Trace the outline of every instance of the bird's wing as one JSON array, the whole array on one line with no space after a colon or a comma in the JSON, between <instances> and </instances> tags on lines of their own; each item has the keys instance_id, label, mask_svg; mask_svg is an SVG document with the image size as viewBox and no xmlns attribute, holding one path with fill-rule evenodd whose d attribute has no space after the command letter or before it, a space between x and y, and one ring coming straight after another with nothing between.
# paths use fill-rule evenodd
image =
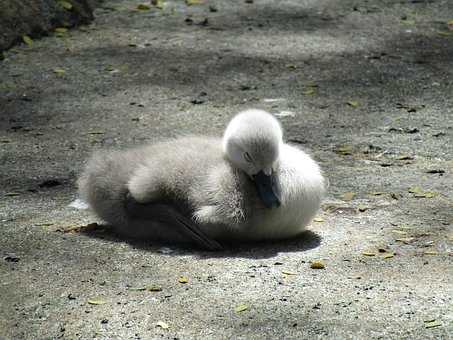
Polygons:
<instances>
[{"instance_id":1,"label":"bird's wing","mask_svg":"<svg viewBox=\"0 0 453 340\"><path fill-rule=\"evenodd\" d=\"M223 247L216 241L207 236L196 223L179 212L176 208L169 204L157 203L139 203L129 193L126 195L125 208L128 215L132 219L148 220L160 222L168 226L168 228L176 228L176 231L183 235L190 241L205 249L214 251L223 249Z\"/></svg>"}]
</instances>

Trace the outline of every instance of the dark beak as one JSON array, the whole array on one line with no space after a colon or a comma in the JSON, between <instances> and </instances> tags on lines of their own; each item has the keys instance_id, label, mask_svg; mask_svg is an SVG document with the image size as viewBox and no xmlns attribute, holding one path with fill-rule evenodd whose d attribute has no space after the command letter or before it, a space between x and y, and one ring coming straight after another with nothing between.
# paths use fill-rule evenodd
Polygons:
<instances>
[{"instance_id":1,"label":"dark beak","mask_svg":"<svg viewBox=\"0 0 453 340\"><path fill-rule=\"evenodd\" d=\"M276 182L275 174L266 175L262 170L255 175L253 177L258 194L261 200L267 208L275 208L281 206L281 201L279 191Z\"/></svg>"}]
</instances>

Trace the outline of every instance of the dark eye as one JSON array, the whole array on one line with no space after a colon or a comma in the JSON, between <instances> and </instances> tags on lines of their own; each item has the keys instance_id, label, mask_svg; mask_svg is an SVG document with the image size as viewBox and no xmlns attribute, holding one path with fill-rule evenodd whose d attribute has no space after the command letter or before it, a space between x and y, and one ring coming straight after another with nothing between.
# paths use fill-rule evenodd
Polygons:
<instances>
[{"instance_id":1,"label":"dark eye","mask_svg":"<svg viewBox=\"0 0 453 340\"><path fill-rule=\"evenodd\" d=\"M249 153L247 152L246 151L243 155L245 160L248 162L252 163L253 161Z\"/></svg>"}]
</instances>

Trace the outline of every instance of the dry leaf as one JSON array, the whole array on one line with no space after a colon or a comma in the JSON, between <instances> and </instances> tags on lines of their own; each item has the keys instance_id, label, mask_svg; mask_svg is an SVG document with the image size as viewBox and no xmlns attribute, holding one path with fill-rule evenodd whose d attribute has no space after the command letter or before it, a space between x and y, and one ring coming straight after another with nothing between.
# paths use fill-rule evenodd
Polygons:
<instances>
[{"instance_id":1,"label":"dry leaf","mask_svg":"<svg viewBox=\"0 0 453 340\"><path fill-rule=\"evenodd\" d=\"M342 145L344 146L340 146L335 149L335 152L342 155L351 155L352 153L352 147L348 145Z\"/></svg>"},{"instance_id":2,"label":"dry leaf","mask_svg":"<svg viewBox=\"0 0 453 340\"><path fill-rule=\"evenodd\" d=\"M352 192L347 192L342 195L344 196L342 196L344 201L350 201L355 197L356 193Z\"/></svg>"},{"instance_id":3,"label":"dry leaf","mask_svg":"<svg viewBox=\"0 0 453 340\"><path fill-rule=\"evenodd\" d=\"M430 250L428 250L423 253L426 255L438 255L440 254L436 251Z\"/></svg>"},{"instance_id":4,"label":"dry leaf","mask_svg":"<svg viewBox=\"0 0 453 340\"><path fill-rule=\"evenodd\" d=\"M67 10L71 10L73 7L73 6L69 1L63 0L58 0L58 2L63 8Z\"/></svg>"},{"instance_id":5,"label":"dry leaf","mask_svg":"<svg viewBox=\"0 0 453 340\"><path fill-rule=\"evenodd\" d=\"M150 10L150 6L145 4L139 4L137 7L138 10L145 11Z\"/></svg>"},{"instance_id":6,"label":"dry leaf","mask_svg":"<svg viewBox=\"0 0 453 340\"><path fill-rule=\"evenodd\" d=\"M59 33L65 33L69 30L67 28L63 27L58 27L54 29L54 32Z\"/></svg>"},{"instance_id":7,"label":"dry leaf","mask_svg":"<svg viewBox=\"0 0 453 340\"><path fill-rule=\"evenodd\" d=\"M194 5L203 4L203 1L201 0L186 0L185 3L189 6Z\"/></svg>"},{"instance_id":8,"label":"dry leaf","mask_svg":"<svg viewBox=\"0 0 453 340\"><path fill-rule=\"evenodd\" d=\"M363 252L362 255L367 256L375 256L376 254L372 252Z\"/></svg>"},{"instance_id":9,"label":"dry leaf","mask_svg":"<svg viewBox=\"0 0 453 340\"><path fill-rule=\"evenodd\" d=\"M401 242L407 244L408 244L415 240L416 239L412 237L409 237L405 238L399 238L394 241Z\"/></svg>"},{"instance_id":10,"label":"dry leaf","mask_svg":"<svg viewBox=\"0 0 453 340\"><path fill-rule=\"evenodd\" d=\"M65 74L65 70L61 68L57 68L53 69L53 72L58 75L62 75Z\"/></svg>"},{"instance_id":11,"label":"dry leaf","mask_svg":"<svg viewBox=\"0 0 453 340\"><path fill-rule=\"evenodd\" d=\"M302 92L305 95L311 95L315 94L315 89L312 87L311 87L307 89Z\"/></svg>"},{"instance_id":12,"label":"dry leaf","mask_svg":"<svg viewBox=\"0 0 453 340\"><path fill-rule=\"evenodd\" d=\"M432 320L428 320L424 321L424 324L425 328L432 328L442 326L442 323L434 319Z\"/></svg>"},{"instance_id":13,"label":"dry leaf","mask_svg":"<svg viewBox=\"0 0 453 340\"><path fill-rule=\"evenodd\" d=\"M249 308L248 305L244 304L240 304L235 307L235 312L239 313L244 311L248 309Z\"/></svg>"},{"instance_id":14,"label":"dry leaf","mask_svg":"<svg viewBox=\"0 0 453 340\"><path fill-rule=\"evenodd\" d=\"M439 194L435 193L437 192L425 191L419 187L412 187L408 189L408 190L409 193L413 193L415 198L432 198L437 196Z\"/></svg>"},{"instance_id":15,"label":"dry leaf","mask_svg":"<svg viewBox=\"0 0 453 340\"><path fill-rule=\"evenodd\" d=\"M346 103L350 106L355 108L359 106L359 102L357 101L349 101Z\"/></svg>"},{"instance_id":16,"label":"dry leaf","mask_svg":"<svg viewBox=\"0 0 453 340\"><path fill-rule=\"evenodd\" d=\"M413 156L407 155L403 155L396 158L398 160L413 160L414 158Z\"/></svg>"},{"instance_id":17,"label":"dry leaf","mask_svg":"<svg viewBox=\"0 0 453 340\"><path fill-rule=\"evenodd\" d=\"M23 42L29 46L32 46L33 44L33 40L27 35L23 35L22 38Z\"/></svg>"},{"instance_id":18,"label":"dry leaf","mask_svg":"<svg viewBox=\"0 0 453 340\"><path fill-rule=\"evenodd\" d=\"M315 222L321 223L324 222L324 219L321 217L317 217L312 220Z\"/></svg>"},{"instance_id":19,"label":"dry leaf","mask_svg":"<svg viewBox=\"0 0 453 340\"><path fill-rule=\"evenodd\" d=\"M399 230L395 230L397 229L393 230L392 231L392 232L398 234L403 235L407 235L407 232Z\"/></svg>"},{"instance_id":20,"label":"dry leaf","mask_svg":"<svg viewBox=\"0 0 453 340\"><path fill-rule=\"evenodd\" d=\"M89 299L87 300L88 304L95 305L101 305L106 303L107 302L101 299L95 298L92 299Z\"/></svg>"},{"instance_id":21,"label":"dry leaf","mask_svg":"<svg viewBox=\"0 0 453 340\"><path fill-rule=\"evenodd\" d=\"M298 275L296 274L298 273L287 270L282 270L282 272L281 270L282 274L287 275Z\"/></svg>"},{"instance_id":22,"label":"dry leaf","mask_svg":"<svg viewBox=\"0 0 453 340\"><path fill-rule=\"evenodd\" d=\"M127 289L131 291L143 291L147 289L146 287L128 287Z\"/></svg>"},{"instance_id":23,"label":"dry leaf","mask_svg":"<svg viewBox=\"0 0 453 340\"><path fill-rule=\"evenodd\" d=\"M325 268L325 264L321 261L319 260L317 261L312 261L310 265L310 268L315 269L323 269Z\"/></svg>"},{"instance_id":24,"label":"dry leaf","mask_svg":"<svg viewBox=\"0 0 453 340\"><path fill-rule=\"evenodd\" d=\"M394 253L386 253L388 254L384 254L383 258L386 259L393 258L394 257Z\"/></svg>"},{"instance_id":25,"label":"dry leaf","mask_svg":"<svg viewBox=\"0 0 453 340\"><path fill-rule=\"evenodd\" d=\"M189 279L187 277L183 276L181 276L178 280L179 283L185 284L189 282Z\"/></svg>"},{"instance_id":26,"label":"dry leaf","mask_svg":"<svg viewBox=\"0 0 453 340\"><path fill-rule=\"evenodd\" d=\"M44 222L40 223L36 223L35 226L51 226L55 223L51 222Z\"/></svg>"},{"instance_id":27,"label":"dry leaf","mask_svg":"<svg viewBox=\"0 0 453 340\"><path fill-rule=\"evenodd\" d=\"M168 329L170 327L166 322L162 321L157 321L159 322L156 322L155 326L158 327L159 327L163 329Z\"/></svg>"},{"instance_id":28,"label":"dry leaf","mask_svg":"<svg viewBox=\"0 0 453 340\"><path fill-rule=\"evenodd\" d=\"M160 286L154 285L149 285L151 286L147 286L146 289L147 290L153 292L158 292L162 291L162 288Z\"/></svg>"},{"instance_id":29,"label":"dry leaf","mask_svg":"<svg viewBox=\"0 0 453 340\"><path fill-rule=\"evenodd\" d=\"M419 187L412 187L408 189L408 192L411 193L421 193L424 191Z\"/></svg>"}]
</instances>

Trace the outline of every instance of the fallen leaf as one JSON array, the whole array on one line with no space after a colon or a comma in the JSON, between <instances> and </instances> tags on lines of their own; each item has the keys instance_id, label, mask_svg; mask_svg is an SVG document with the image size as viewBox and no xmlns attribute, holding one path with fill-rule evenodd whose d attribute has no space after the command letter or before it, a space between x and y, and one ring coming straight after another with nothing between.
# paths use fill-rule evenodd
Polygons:
<instances>
[{"instance_id":1,"label":"fallen leaf","mask_svg":"<svg viewBox=\"0 0 453 340\"><path fill-rule=\"evenodd\" d=\"M398 160L413 160L414 158L413 156L407 155L403 155L396 158Z\"/></svg>"},{"instance_id":2,"label":"fallen leaf","mask_svg":"<svg viewBox=\"0 0 453 340\"><path fill-rule=\"evenodd\" d=\"M367 256L375 256L376 254L372 252L362 252L362 255Z\"/></svg>"},{"instance_id":3,"label":"fallen leaf","mask_svg":"<svg viewBox=\"0 0 453 340\"><path fill-rule=\"evenodd\" d=\"M186 0L185 3L189 6L201 4L203 4L203 1L201 0Z\"/></svg>"},{"instance_id":4,"label":"fallen leaf","mask_svg":"<svg viewBox=\"0 0 453 340\"><path fill-rule=\"evenodd\" d=\"M352 147L348 145L342 145L344 146L340 146L335 149L335 152L342 155L351 155L352 153Z\"/></svg>"},{"instance_id":5,"label":"fallen leaf","mask_svg":"<svg viewBox=\"0 0 453 340\"><path fill-rule=\"evenodd\" d=\"M325 264L322 261L318 260L316 261L312 261L310 265L310 268L315 269L323 269L325 268Z\"/></svg>"},{"instance_id":6,"label":"fallen leaf","mask_svg":"<svg viewBox=\"0 0 453 340\"><path fill-rule=\"evenodd\" d=\"M189 279L187 277L183 276L181 276L178 280L179 283L185 284L189 282Z\"/></svg>"},{"instance_id":7,"label":"fallen leaf","mask_svg":"<svg viewBox=\"0 0 453 340\"><path fill-rule=\"evenodd\" d=\"M248 305L244 304L240 304L235 307L235 312L239 313L244 311L248 309L249 307Z\"/></svg>"},{"instance_id":8,"label":"fallen leaf","mask_svg":"<svg viewBox=\"0 0 453 340\"><path fill-rule=\"evenodd\" d=\"M282 274L287 275L298 275L296 274L298 273L287 270L282 270L282 272L281 270Z\"/></svg>"},{"instance_id":9,"label":"fallen leaf","mask_svg":"<svg viewBox=\"0 0 453 340\"><path fill-rule=\"evenodd\" d=\"M35 226L51 226L55 224L52 222L43 222L41 223L36 223Z\"/></svg>"},{"instance_id":10,"label":"fallen leaf","mask_svg":"<svg viewBox=\"0 0 453 340\"><path fill-rule=\"evenodd\" d=\"M386 253L388 254L384 254L383 258L386 259L393 258L394 257L394 253Z\"/></svg>"},{"instance_id":11,"label":"fallen leaf","mask_svg":"<svg viewBox=\"0 0 453 340\"><path fill-rule=\"evenodd\" d=\"M442 326L442 323L434 319L432 320L428 320L424 321L424 324L425 328L432 328Z\"/></svg>"},{"instance_id":12,"label":"fallen leaf","mask_svg":"<svg viewBox=\"0 0 453 340\"><path fill-rule=\"evenodd\" d=\"M285 66L289 69L294 69L292 70L297 69L297 66L293 64L288 64Z\"/></svg>"},{"instance_id":13,"label":"fallen leaf","mask_svg":"<svg viewBox=\"0 0 453 340\"><path fill-rule=\"evenodd\" d=\"M146 287L146 290L153 292L158 292L162 291L162 288L159 286L155 285L151 285ZM186 283L189 281L187 280L185 283ZM179 281L179 282L183 283L180 281Z\"/></svg>"},{"instance_id":14,"label":"fallen leaf","mask_svg":"<svg viewBox=\"0 0 453 340\"><path fill-rule=\"evenodd\" d=\"M368 207L363 205L359 205L357 208L360 212L364 212L370 208Z\"/></svg>"},{"instance_id":15,"label":"fallen leaf","mask_svg":"<svg viewBox=\"0 0 453 340\"><path fill-rule=\"evenodd\" d=\"M162 321L157 321L159 322L156 322L155 326L158 327L159 327L163 329L168 329L170 327L166 322Z\"/></svg>"},{"instance_id":16,"label":"fallen leaf","mask_svg":"<svg viewBox=\"0 0 453 340\"><path fill-rule=\"evenodd\" d=\"M394 229L393 231L392 229L392 232L398 234L403 235L407 235L407 232L399 230Z\"/></svg>"},{"instance_id":17,"label":"fallen leaf","mask_svg":"<svg viewBox=\"0 0 453 340\"><path fill-rule=\"evenodd\" d=\"M357 101L348 101L347 104L348 105L355 108L359 106L359 102Z\"/></svg>"},{"instance_id":18,"label":"fallen leaf","mask_svg":"<svg viewBox=\"0 0 453 340\"><path fill-rule=\"evenodd\" d=\"M63 27L58 27L54 29L54 32L59 33L65 33L69 30L67 28Z\"/></svg>"},{"instance_id":19,"label":"fallen leaf","mask_svg":"<svg viewBox=\"0 0 453 340\"><path fill-rule=\"evenodd\" d=\"M438 195L436 192L426 191L425 191L419 187L412 187L408 189L409 194L410 193L413 193L415 198L432 198Z\"/></svg>"},{"instance_id":20,"label":"fallen leaf","mask_svg":"<svg viewBox=\"0 0 453 340\"><path fill-rule=\"evenodd\" d=\"M432 198L438 195L436 194L438 193L432 192L426 192L422 195L424 195L424 197L428 198Z\"/></svg>"},{"instance_id":21,"label":"fallen leaf","mask_svg":"<svg viewBox=\"0 0 453 340\"><path fill-rule=\"evenodd\" d=\"M23 35L22 38L23 42L29 46L32 46L33 44L33 40L27 35Z\"/></svg>"},{"instance_id":22,"label":"fallen leaf","mask_svg":"<svg viewBox=\"0 0 453 340\"><path fill-rule=\"evenodd\" d=\"M98 298L92 298L94 299L89 299L87 300L88 304L95 305L101 305L106 303L107 302L103 300Z\"/></svg>"},{"instance_id":23,"label":"fallen leaf","mask_svg":"<svg viewBox=\"0 0 453 340\"><path fill-rule=\"evenodd\" d=\"M143 4L139 4L137 7L138 10L145 11L150 10L151 7L149 5Z\"/></svg>"},{"instance_id":24,"label":"fallen leaf","mask_svg":"<svg viewBox=\"0 0 453 340\"><path fill-rule=\"evenodd\" d=\"M423 253L426 255L438 255L440 254L436 251L430 250L428 250Z\"/></svg>"},{"instance_id":25,"label":"fallen leaf","mask_svg":"<svg viewBox=\"0 0 453 340\"><path fill-rule=\"evenodd\" d=\"M71 10L73 7L72 3L68 2L70 1L62 0L58 0L59 5L61 5L64 9L69 10Z\"/></svg>"},{"instance_id":26,"label":"fallen leaf","mask_svg":"<svg viewBox=\"0 0 453 340\"><path fill-rule=\"evenodd\" d=\"M100 135L106 133L103 131L97 130L99 131L93 131L89 132L89 134L94 135Z\"/></svg>"},{"instance_id":27,"label":"fallen leaf","mask_svg":"<svg viewBox=\"0 0 453 340\"><path fill-rule=\"evenodd\" d=\"M128 287L127 289L131 291L143 291L147 289L147 288L143 286L144 287Z\"/></svg>"},{"instance_id":28,"label":"fallen leaf","mask_svg":"<svg viewBox=\"0 0 453 340\"><path fill-rule=\"evenodd\" d=\"M317 217L312 220L315 222L320 223L324 222L324 219L320 217Z\"/></svg>"},{"instance_id":29,"label":"fallen leaf","mask_svg":"<svg viewBox=\"0 0 453 340\"><path fill-rule=\"evenodd\" d=\"M412 187L408 189L408 192L411 193L422 193L422 189L419 187Z\"/></svg>"},{"instance_id":30,"label":"fallen leaf","mask_svg":"<svg viewBox=\"0 0 453 340\"><path fill-rule=\"evenodd\" d=\"M344 201L351 201L356 195L356 193L352 192L347 192L343 194L342 197Z\"/></svg>"},{"instance_id":31,"label":"fallen leaf","mask_svg":"<svg viewBox=\"0 0 453 340\"><path fill-rule=\"evenodd\" d=\"M401 242L407 244L408 244L415 240L416 239L412 237L409 237L405 238L399 238L394 241Z\"/></svg>"},{"instance_id":32,"label":"fallen leaf","mask_svg":"<svg viewBox=\"0 0 453 340\"><path fill-rule=\"evenodd\" d=\"M312 87L311 87L307 89L302 92L302 94L307 95L311 95L315 94L315 89Z\"/></svg>"},{"instance_id":33,"label":"fallen leaf","mask_svg":"<svg viewBox=\"0 0 453 340\"><path fill-rule=\"evenodd\" d=\"M62 75L65 74L65 70L61 68L57 68L53 69L53 72L58 75Z\"/></svg>"}]
</instances>

